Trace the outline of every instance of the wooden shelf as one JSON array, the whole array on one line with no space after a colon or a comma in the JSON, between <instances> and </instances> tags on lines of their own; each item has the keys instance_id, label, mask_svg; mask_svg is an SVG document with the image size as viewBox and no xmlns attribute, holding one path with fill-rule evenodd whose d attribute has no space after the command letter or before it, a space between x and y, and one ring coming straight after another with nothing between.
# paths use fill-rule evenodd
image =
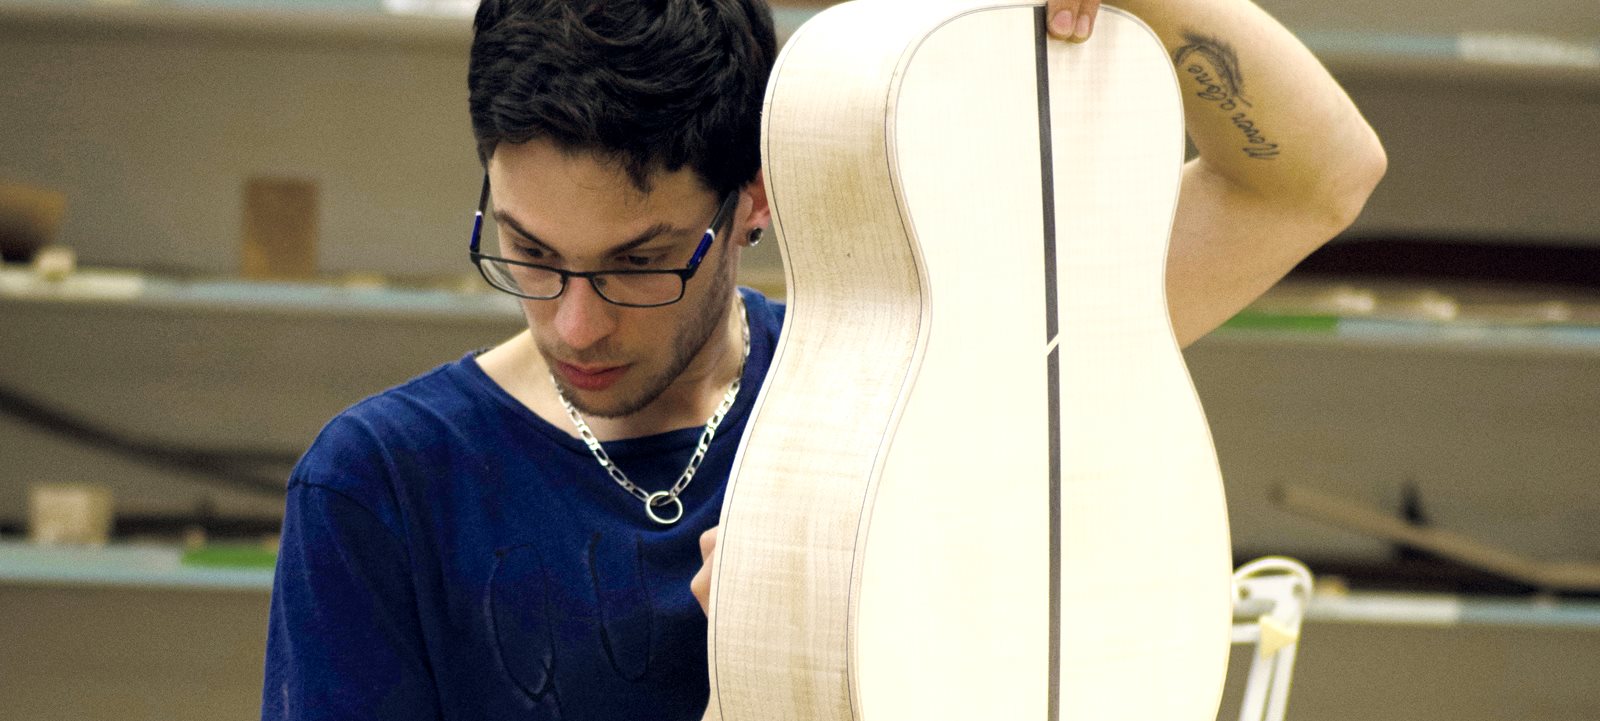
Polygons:
<instances>
[{"instance_id":1,"label":"wooden shelf","mask_svg":"<svg viewBox=\"0 0 1600 721\"><path fill-rule=\"evenodd\" d=\"M90 39L122 40L132 37L203 37L233 43L263 44L278 47L308 45L387 46L466 52L470 42L470 19L464 18L390 14L381 11L375 2L369 7L343 3L263 5L250 7L191 4L109 4L84 2L0 3L0 25L39 34Z\"/></svg>"},{"instance_id":2,"label":"wooden shelf","mask_svg":"<svg viewBox=\"0 0 1600 721\"><path fill-rule=\"evenodd\" d=\"M514 322L521 318L515 299L483 287L476 277L463 275L460 285L474 288L470 291L371 284L344 285L334 282L279 282L214 279L181 280L127 271L81 270L61 281L45 281L27 270L0 268L0 305L21 304L81 307L87 311L104 306L169 310L196 314L241 313L276 315L401 316L411 318L476 318Z\"/></svg>"},{"instance_id":3,"label":"wooden shelf","mask_svg":"<svg viewBox=\"0 0 1600 721\"><path fill-rule=\"evenodd\" d=\"M1473 33L1442 35L1332 31L1305 31L1298 35L1345 84L1377 81L1411 81L1469 89L1492 90L1515 94L1565 91L1576 95L1600 96L1600 42L1581 42L1540 36Z\"/></svg>"},{"instance_id":4,"label":"wooden shelf","mask_svg":"<svg viewBox=\"0 0 1600 721\"><path fill-rule=\"evenodd\" d=\"M101 548L36 546L14 541L0 541L0 585L153 588L201 590L268 591L272 587L273 569L256 568L212 568L183 565L183 550L176 546L152 545L113 545ZM1600 631L1600 602L1575 600L1549 601L1426 593L1350 592L1314 596L1305 616L1308 623L1367 624L1440 627L1459 626L1491 626Z\"/></svg>"},{"instance_id":5,"label":"wooden shelf","mask_svg":"<svg viewBox=\"0 0 1600 721\"><path fill-rule=\"evenodd\" d=\"M1487 626L1600 631L1600 602L1575 600L1547 601L1516 598L1476 597L1442 594L1368 592L1354 592L1345 594L1314 595L1306 614L1307 623L1369 624L1442 627L1465 626Z\"/></svg>"},{"instance_id":6,"label":"wooden shelf","mask_svg":"<svg viewBox=\"0 0 1600 721\"><path fill-rule=\"evenodd\" d=\"M182 548L174 546L140 545L113 545L105 547L65 547L39 546L13 541L0 541L0 585L155 588L234 591L267 591L271 588L274 570L258 568L218 568L184 565Z\"/></svg>"}]
</instances>

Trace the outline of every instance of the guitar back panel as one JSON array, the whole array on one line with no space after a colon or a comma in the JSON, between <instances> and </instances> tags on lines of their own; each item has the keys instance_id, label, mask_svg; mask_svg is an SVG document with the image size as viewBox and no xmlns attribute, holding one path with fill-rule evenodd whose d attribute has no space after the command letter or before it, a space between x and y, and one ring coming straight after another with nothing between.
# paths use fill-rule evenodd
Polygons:
<instances>
[{"instance_id":1,"label":"guitar back panel","mask_svg":"<svg viewBox=\"0 0 1600 721\"><path fill-rule=\"evenodd\" d=\"M1089 44L1038 43L1041 15L1033 5L911 6L868 1L829 9L790 40L769 91L766 137L767 180L790 277L789 325L731 482L717 560L711 645L714 707L725 719L1213 719L1228 649L1230 560L1221 485L1205 422L1167 321L1163 266L1182 161L1182 109L1169 60L1148 27L1106 8Z\"/></svg>"}]
</instances>

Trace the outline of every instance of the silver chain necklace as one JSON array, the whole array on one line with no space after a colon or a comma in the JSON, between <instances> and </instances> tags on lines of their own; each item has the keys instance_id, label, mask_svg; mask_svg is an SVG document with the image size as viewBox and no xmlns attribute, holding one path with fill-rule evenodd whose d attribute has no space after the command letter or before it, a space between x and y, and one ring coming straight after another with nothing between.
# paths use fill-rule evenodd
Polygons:
<instances>
[{"instance_id":1,"label":"silver chain necklace","mask_svg":"<svg viewBox=\"0 0 1600 721\"><path fill-rule=\"evenodd\" d=\"M716 430L733 404L740 389L743 372L750 352L750 331L742 296L739 304L743 341L743 354L739 371L713 415L708 419L693 455L677 481L669 490L649 492L634 484L611 460L581 415L565 397L552 375L552 381L558 397L583 441L599 464L620 487L644 503L646 514L657 523L667 526L676 522L684 515L684 507L679 495L691 482L707 452ZM659 515L656 509L660 506L676 506L670 516Z\"/></svg>"}]
</instances>

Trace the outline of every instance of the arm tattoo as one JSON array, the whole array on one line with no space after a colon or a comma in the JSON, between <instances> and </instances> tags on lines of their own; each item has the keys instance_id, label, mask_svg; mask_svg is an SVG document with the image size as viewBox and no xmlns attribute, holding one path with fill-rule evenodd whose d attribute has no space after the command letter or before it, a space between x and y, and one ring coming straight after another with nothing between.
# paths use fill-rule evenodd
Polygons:
<instances>
[{"instance_id":1,"label":"arm tattoo","mask_svg":"<svg viewBox=\"0 0 1600 721\"><path fill-rule=\"evenodd\" d=\"M1185 45L1173 52L1173 61L1182 73L1190 77L1196 88L1196 97L1214 104L1220 110L1228 114L1229 119L1242 134L1246 143L1240 149L1251 159L1272 160L1279 154L1280 146L1268 140L1264 132L1250 117L1248 111L1253 105L1244 94L1244 81L1237 56L1233 48L1220 39L1191 31L1184 33Z\"/></svg>"}]
</instances>

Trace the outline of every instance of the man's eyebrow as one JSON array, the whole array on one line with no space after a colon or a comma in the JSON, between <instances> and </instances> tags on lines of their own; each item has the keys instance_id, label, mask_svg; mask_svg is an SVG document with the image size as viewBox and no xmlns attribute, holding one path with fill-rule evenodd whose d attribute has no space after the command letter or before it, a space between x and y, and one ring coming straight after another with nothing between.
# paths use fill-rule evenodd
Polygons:
<instances>
[{"instance_id":1,"label":"man's eyebrow","mask_svg":"<svg viewBox=\"0 0 1600 721\"><path fill-rule=\"evenodd\" d=\"M688 235L697 231L689 229L678 228L662 221L648 228L634 237L605 251L603 255L609 256L621 254L646 244L663 236L676 235ZM554 251L554 248L527 230L518 222L508 214L497 209L492 212L496 221L509 227L525 239L548 250Z\"/></svg>"}]
</instances>

